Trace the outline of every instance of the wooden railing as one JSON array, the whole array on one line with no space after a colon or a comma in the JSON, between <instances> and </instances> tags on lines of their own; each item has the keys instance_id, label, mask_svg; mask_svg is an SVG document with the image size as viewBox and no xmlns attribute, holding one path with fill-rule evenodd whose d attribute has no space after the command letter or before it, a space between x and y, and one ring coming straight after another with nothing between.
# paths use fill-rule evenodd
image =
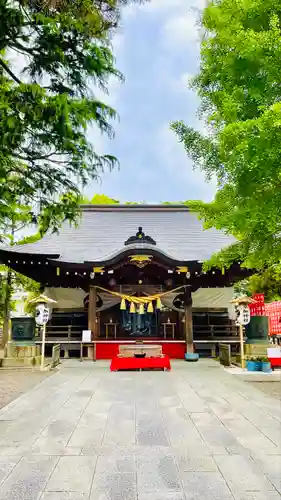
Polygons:
<instances>
[{"instance_id":1,"label":"wooden railing","mask_svg":"<svg viewBox=\"0 0 281 500\"><path fill-rule=\"evenodd\" d=\"M85 328L82 326L70 325L56 326L50 325L46 325L46 340L49 341L59 342L62 341L81 341L82 337L82 330ZM41 339L41 332L38 337Z\"/></svg>"},{"instance_id":2,"label":"wooden railing","mask_svg":"<svg viewBox=\"0 0 281 500\"><path fill-rule=\"evenodd\" d=\"M230 337L237 337L237 329L234 324L222 325L199 325L193 324L194 340L206 339ZM46 330L46 340L50 342L54 340L54 343L59 342L82 341L82 334L83 326L69 325L57 326L47 325ZM181 328L181 334L176 328L175 335L175 340L183 336L183 328ZM42 338L39 332L38 340ZM159 332L159 337L162 336L162 332ZM101 340L106 337L100 336ZM133 340L133 336L129 338ZM118 331L117 333L117 340L118 338Z\"/></svg>"},{"instance_id":3,"label":"wooden railing","mask_svg":"<svg viewBox=\"0 0 281 500\"><path fill-rule=\"evenodd\" d=\"M237 327L233 324L229 324L227 325L195 325L193 326L194 338L198 338L199 339L206 336L211 338L215 337L233 336L237 336L238 332L237 331Z\"/></svg>"}]
</instances>

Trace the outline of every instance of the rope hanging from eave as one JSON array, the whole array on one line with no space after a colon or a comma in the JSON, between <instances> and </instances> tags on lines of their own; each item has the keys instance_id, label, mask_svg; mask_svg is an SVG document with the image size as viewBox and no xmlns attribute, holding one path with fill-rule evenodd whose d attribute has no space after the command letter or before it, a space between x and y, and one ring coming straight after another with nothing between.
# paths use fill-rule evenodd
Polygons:
<instances>
[{"instance_id":1,"label":"rope hanging from eave","mask_svg":"<svg viewBox=\"0 0 281 500\"><path fill-rule=\"evenodd\" d=\"M158 299L169 294L174 293L186 287L186 285L182 285L174 289L164 292L149 296L141 297L139 297L127 295L104 288L99 286L95 286L95 288L103 291L109 294L120 297L121 300L125 300L132 303L139 304L148 304Z\"/></svg>"}]
</instances>

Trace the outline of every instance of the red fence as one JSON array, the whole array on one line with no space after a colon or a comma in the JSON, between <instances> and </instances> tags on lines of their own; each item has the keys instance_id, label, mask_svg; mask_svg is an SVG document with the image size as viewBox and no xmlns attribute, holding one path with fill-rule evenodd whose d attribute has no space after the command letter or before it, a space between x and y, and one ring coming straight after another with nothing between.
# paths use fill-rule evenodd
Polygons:
<instances>
[{"instance_id":1,"label":"red fence","mask_svg":"<svg viewBox=\"0 0 281 500\"><path fill-rule=\"evenodd\" d=\"M278 301L267 304L265 304L264 299L264 294L256 294L252 297L256 302L249 305L251 313L251 316L265 316L269 317L269 331L270 335L274 335L281 334L281 301Z\"/></svg>"}]
</instances>

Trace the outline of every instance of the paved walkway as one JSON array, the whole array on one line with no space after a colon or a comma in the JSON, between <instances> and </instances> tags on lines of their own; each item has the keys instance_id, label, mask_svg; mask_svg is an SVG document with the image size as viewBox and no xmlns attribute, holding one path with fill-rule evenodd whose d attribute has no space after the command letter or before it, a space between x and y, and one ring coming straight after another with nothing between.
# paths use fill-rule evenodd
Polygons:
<instances>
[{"instance_id":1,"label":"paved walkway","mask_svg":"<svg viewBox=\"0 0 281 500\"><path fill-rule=\"evenodd\" d=\"M281 468L281 435L280 428L281 412L280 403L246 383L236 379L210 360L202 360L198 363L173 362L173 372L133 372L109 373L107 363L79 363L75 361L67 361L59 371L0 411L0 500L12 500L236 500L276 500L281 498L280 472Z\"/></svg>"}]
</instances>

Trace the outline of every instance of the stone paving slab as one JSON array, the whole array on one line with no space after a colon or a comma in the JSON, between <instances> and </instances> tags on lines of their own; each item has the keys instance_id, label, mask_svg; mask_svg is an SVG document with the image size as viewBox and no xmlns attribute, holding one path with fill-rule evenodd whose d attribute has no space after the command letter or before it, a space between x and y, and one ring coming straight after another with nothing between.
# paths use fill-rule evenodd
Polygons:
<instances>
[{"instance_id":1,"label":"stone paving slab","mask_svg":"<svg viewBox=\"0 0 281 500\"><path fill-rule=\"evenodd\" d=\"M23 458L19 461L10 474L1 486L0 495L0 500L17 500L21 499L36 500L40 497L40 493L44 491L49 478L56 466L58 461L58 457L35 456L35 454L32 459Z\"/></svg>"},{"instance_id":2,"label":"stone paving slab","mask_svg":"<svg viewBox=\"0 0 281 500\"><path fill-rule=\"evenodd\" d=\"M115 473L117 474L104 473L95 477L94 480L90 497L91 500L137 500L137 490L136 473L125 473Z\"/></svg>"},{"instance_id":3,"label":"stone paving slab","mask_svg":"<svg viewBox=\"0 0 281 500\"><path fill-rule=\"evenodd\" d=\"M212 360L200 360L196 365L174 360L171 372L130 372L110 373L108 362L86 363L71 360L64 362L57 373L0 410L0 500L240 500L281 500L280 472L281 468L281 447L280 432L281 410L279 402L228 373Z\"/></svg>"},{"instance_id":4,"label":"stone paving slab","mask_svg":"<svg viewBox=\"0 0 281 500\"><path fill-rule=\"evenodd\" d=\"M45 488L47 491L62 492L74 492L83 493L87 496L89 494L96 465L97 457L93 456L85 457L87 456L63 456L65 457L60 457L56 467L51 476Z\"/></svg>"},{"instance_id":5,"label":"stone paving slab","mask_svg":"<svg viewBox=\"0 0 281 500\"><path fill-rule=\"evenodd\" d=\"M1 456L0 459L0 486L9 475L20 460L20 457Z\"/></svg>"},{"instance_id":6,"label":"stone paving slab","mask_svg":"<svg viewBox=\"0 0 281 500\"><path fill-rule=\"evenodd\" d=\"M45 492L40 498L40 500L87 500L88 498L88 494L81 493L75 492Z\"/></svg>"},{"instance_id":7,"label":"stone paving slab","mask_svg":"<svg viewBox=\"0 0 281 500\"><path fill-rule=\"evenodd\" d=\"M268 491L274 491L275 489L273 485L269 480L265 474L254 460L248 457L236 455L223 457L216 456L215 459L220 471L227 483L234 497L238 496L238 497L250 491L253 492L255 491L264 493L265 499Z\"/></svg>"},{"instance_id":8,"label":"stone paving slab","mask_svg":"<svg viewBox=\"0 0 281 500\"><path fill-rule=\"evenodd\" d=\"M184 472L181 476L186 500L233 500L233 497L222 475L218 472Z\"/></svg>"}]
</instances>

